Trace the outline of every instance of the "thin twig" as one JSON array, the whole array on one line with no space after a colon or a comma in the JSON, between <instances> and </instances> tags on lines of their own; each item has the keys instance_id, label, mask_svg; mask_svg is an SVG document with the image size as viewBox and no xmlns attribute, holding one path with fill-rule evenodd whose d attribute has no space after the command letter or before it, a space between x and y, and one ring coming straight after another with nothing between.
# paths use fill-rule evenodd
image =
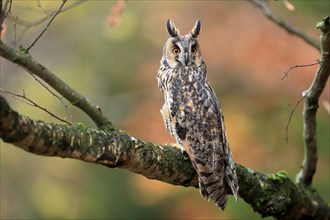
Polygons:
<instances>
[{"instance_id":1,"label":"thin twig","mask_svg":"<svg viewBox=\"0 0 330 220\"><path fill-rule=\"evenodd\" d=\"M47 12L42 6L40 0L37 0L37 7L40 8L40 9L43 13L47 15L47 17L50 17L52 15L48 13L50 12Z\"/></svg>"},{"instance_id":2,"label":"thin twig","mask_svg":"<svg viewBox=\"0 0 330 220\"><path fill-rule=\"evenodd\" d=\"M12 1L13 0L7 0L3 10L6 11L6 12L3 17L1 17L0 23L2 24L5 18L7 18L8 14L11 13ZM9 2L9 7L7 11L8 4ZM2 10L1 8L0 10Z\"/></svg>"},{"instance_id":3,"label":"thin twig","mask_svg":"<svg viewBox=\"0 0 330 220\"><path fill-rule=\"evenodd\" d=\"M55 12L55 10L50 13L52 15L45 16L37 20L32 22L21 19L18 19L17 23L20 25L28 27L33 27L41 24L47 20L49 19L49 17L55 14L57 10ZM60 13L64 12L77 6L81 4L87 2L84 0L80 0L73 3L72 4L67 6L60 11ZM10 16L9 14L8 18L9 20L14 21L16 16ZM27 8L24 10L33 10L33 8Z\"/></svg>"},{"instance_id":4,"label":"thin twig","mask_svg":"<svg viewBox=\"0 0 330 220\"><path fill-rule=\"evenodd\" d=\"M289 126L291 122L291 120L295 111L299 105L302 100L304 99L307 94L308 93L304 93L302 97L296 102L294 107L290 113L287 121L285 129L286 137L286 144L287 144L289 139L288 136L289 130ZM284 78L288 78L288 74L292 69L304 67L308 67L316 65L320 63L321 62L318 62L310 64L296 65L294 66L289 68L289 69L285 71L281 79L282 81ZM286 106L284 107L286 108L292 105L293 104L290 104Z\"/></svg>"},{"instance_id":5,"label":"thin twig","mask_svg":"<svg viewBox=\"0 0 330 220\"><path fill-rule=\"evenodd\" d=\"M8 18L9 20L14 22L18 24L16 25L20 25L25 26L23 30L22 30L17 38L16 42L20 42L21 40L29 29L35 26L37 26L43 23L48 20L50 16L45 16L40 19L33 22L26 21L21 19L17 16L13 16L9 15ZM87 2L88 1L80 0L79 0L67 6L60 11L60 13L64 12L77 6L83 3ZM31 10L34 8L26 8L26 10ZM56 13L55 9L51 14L53 14L52 15Z\"/></svg>"},{"instance_id":6,"label":"thin twig","mask_svg":"<svg viewBox=\"0 0 330 220\"><path fill-rule=\"evenodd\" d=\"M291 122L291 120L295 111L299 105L302 100L304 99L305 95L302 97L296 102L294 107L290 113L287 121L285 129L286 133L286 144L287 144L289 139L288 135L289 131L289 126ZM288 104L290 105L286 105L285 108L286 108L292 105L293 104Z\"/></svg>"},{"instance_id":7,"label":"thin twig","mask_svg":"<svg viewBox=\"0 0 330 220\"><path fill-rule=\"evenodd\" d=\"M63 0L63 1L59 8L52 17L48 23L44 28L42 31L35 39L26 49L25 52L28 53L29 51L41 37L45 32L48 28L57 15L61 12L61 10L67 1L68 0Z\"/></svg>"},{"instance_id":8,"label":"thin twig","mask_svg":"<svg viewBox=\"0 0 330 220\"><path fill-rule=\"evenodd\" d=\"M55 97L59 100L64 107L69 117L72 124L74 123L73 118L69 110L68 111L68 106L64 103L63 99L63 95L62 97L59 96L54 92L38 78L33 74L27 70L28 73L41 85Z\"/></svg>"},{"instance_id":9,"label":"thin twig","mask_svg":"<svg viewBox=\"0 0 330 220\"><path fill-rule=\"evenodd\" d=\"M317 62L315 63L310 64L296 65L291 67L287 70L285 71L281 79L282 81L284 78L288 78L288 74L292 69L304 67L308 67L313 66L319 64L319 62Z\"/></svg>"},{"instance_id":10,"label":"thin twig","mask_svg":"<svg viewBox=\"0 0 330 220\"><path fill-rule=\"evenodd\" d=\"M17 39L17 28L16 30L18 16L17 15L15 20L14 27L14 47L16 47Z\"/></svg>"},{"instance_id":11,"label":"thin twig","mask_svg":"<svg viewBox=\"0 0 330 220\"><path fill-rule=\"evenodd\" d=\"M4 10L5 9L6 11L7 5L9 2L9 7L3 19L7 18L8 14L11 13L12 4L12 0L7 0ZM3 22L3 21L4 20L0 21Z\"/></svg>"},{"instance_id":12,"label":"thin twig","mask_svg":"<svg viewBox=\"0 0 330 220\"><path fill-rule=\"evenodd\" d=\"M320 46L317 40L308 35L294 26L290 24L286 21L282 19L272 11L270 7L268 5L268 1L262 0L248 0L251 2L262 10L267 17L272 21L278 25L283 28L289 33L298 36L310 45L319 50L320 50Z\"/></svg>"},{"instance_id":13,"label":"thin twig","mask_svg":"<svg viewBox=\"0 0 330 220\"><path fill-rule=\"evenodd\" d=\"M20 52L9 46L5 44L0 40L0 56L12 62L17 64L21 67L32 73L40 78L61 95L65 98L72 104L86 113L94 122L98 127L107 126L105 125L112 126L111 122L101 111L100 107L90 102L87 98L83 96L72 88L66 83L45 67L35 60L28 54Z\"/></svg>"},{"instance_id":14,"label":"thin twig","mask_svg":"<svg viewBox=\"0 0 330 220\"><path fill-rule=\"evenodd\" d=\"M64 123L66 123L72 125L71 123L63 119L62 119L54 114L48 110L46 108L42 107L32 100L25 95L25 91L23 89L23 95L16 94L5 90L1 88L0 87L0 92L2 92L6 94L8 94L16 98L25 103L34 107L36 107L42 110L50 115L55 118Z\"/></svg>"}]
</instances>

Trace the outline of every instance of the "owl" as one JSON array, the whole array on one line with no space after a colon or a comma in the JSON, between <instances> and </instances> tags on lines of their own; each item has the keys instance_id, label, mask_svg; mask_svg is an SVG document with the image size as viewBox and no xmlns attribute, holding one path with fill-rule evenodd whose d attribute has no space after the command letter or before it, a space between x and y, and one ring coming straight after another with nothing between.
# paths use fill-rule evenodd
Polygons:
<instances>
[{"instance_id":1,"label":"owl","mask_svg":"<svg viewBox=\"0 0 330 220\"><path fill-rule=\"evenodd\" d=\"M227 201L225 185L228 185L237 201L239 187L232 155L225 132L224 119L218 100L206 77L206 67L202 58L200 44L198 38L201 28L201 23L199 19L188 35L180 35L179 31L171 20L167 20L167 29L169 36L164 46L159 70L157 74L158 87L159 87L164 96L165 102L161 110L166 128L175 139L177 144L181 147L182 151L187 153L198 175L199 185L201 196L206 199L214 201L218 207L224 210Z\"/></svg>"}]
</instances>

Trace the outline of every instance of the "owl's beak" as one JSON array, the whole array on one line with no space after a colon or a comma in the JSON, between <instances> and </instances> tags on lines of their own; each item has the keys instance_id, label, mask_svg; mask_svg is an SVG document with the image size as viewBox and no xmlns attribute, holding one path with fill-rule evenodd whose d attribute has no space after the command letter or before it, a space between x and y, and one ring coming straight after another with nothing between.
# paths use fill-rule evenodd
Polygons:
<instances>
[{"instance_id":1,"label":"owl's beak","mask_svg":"<svg viewBox=\"0 0 330 220\"><path fill-rule=\"evenodd\" d=\"M189 55L186 51L184 54L184 62L187 67L189 60Z\"/></svg>"}]
</instances>

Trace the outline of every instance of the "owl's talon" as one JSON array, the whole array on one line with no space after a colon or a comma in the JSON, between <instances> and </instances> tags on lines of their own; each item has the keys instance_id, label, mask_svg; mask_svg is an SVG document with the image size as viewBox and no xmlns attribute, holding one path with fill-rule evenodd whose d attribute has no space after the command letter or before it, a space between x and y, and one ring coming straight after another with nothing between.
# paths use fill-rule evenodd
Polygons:
<instances>
[{"instance_id":1,"label":"owl's talon","mask_svg":"<svg viewBox=\"0 0 330 220\"><path fill-rule=\"evenodd\" d=\"M186 151L184 147L181 147L181 152L182 154L186 153Z\"/></svg>"}]
</instances>

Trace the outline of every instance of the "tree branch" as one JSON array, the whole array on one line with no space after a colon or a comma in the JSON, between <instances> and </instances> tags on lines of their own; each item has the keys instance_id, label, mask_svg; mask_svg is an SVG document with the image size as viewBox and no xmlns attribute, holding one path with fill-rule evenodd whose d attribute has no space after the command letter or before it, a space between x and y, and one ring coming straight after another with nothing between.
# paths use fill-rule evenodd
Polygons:
<instances>
[{"instance_id":1,"label":"tree branch","mask_svg":"<svg viewBox=\"0 0 330 220\"><path fill-rule=\"evenodd\" d=\"M41 110L45 112L51 116L64 123L71 124L70 122L63 119L46 109L46 108L39 105L31 99L26 96L24 90L23 91L23 95L16 94L2 89L1 87L0 90L0 94L3 93L8 94L18 99L27 104L40 109Z\"/></svg>"},{"instance_id":2,"label":"tree branch","mask_svg":"<svg viewBox=\"0 0 330 220\"><path fill-rule=\"evenodd\" d=\"M35 44L41 37L45 32L48 28L55 18L61 11L63 7L67 1L68 0L62 0L62 3L57 11L56 11L47 24L41 32L34 40L26 49L25 52L28 53L28 52Z\"/></svg>"},{"instance_id":3,"label":"tree branch","mask_svg":"<svg viewBox=\"0 0 330 220\"><path fill-rule=\"evenodd\" d=\"M260 8L269 19L284 29L289 33L297 36L302 39L310 45L319 50L320 50L320 46L318 42L313 38L297 28L292 25L279 17L279 16L274 13L268 5L268 1L262 0L250 0L251 3Z\"/></svg>"},{"instance_id":4,"label":"tree branch","mask_svg":"<svg viewBox=\"0 0 330 220\"><path fill-rule=\"evenodd\" d=\"M18 18L16 22L17 22L17 24L30 28L41 24L48 20L50 16L53 16L57 11L58 10L54 10L52 11L46 15L46 16L34 21L28 21ZM71 9L81 4L87 2L84 0L76 0L75 2L70 5L68 5L65 7L61 9L60 13L62 13ZM13 16L9 15L8 18L10 20L14 22L16 19L17 15ZM30 8L26 7L23 9L28 10L33 10L33 8ZM72 2L71 0L70 3Z\"/></svg>"},{"instance_id":5,"label":"tree branch","mask_svg":"<svg viewBox=\"0 0 330 220\"><path fill-rule=\"evenodd\" d=\"M314 79L309 89L303 92L304 100L304 108L303 112L304 126L304 133L305 155L304 160L301 166L301 170L297 176L297 182L306 186L310 186L312 182L313 176L316 170L317 164L317 148L316 125L316 118L317 110L319 106L319 98L323 91L327 83L329 77L330 71L330 29L329 16L317 25L321 32L320 40L321 50L321 56L319 60L319 66Z\"/></svg>"},{"instance_id":6,"label":"tree branch","mask_svg":"<svg viewBox=\"0 0 330 220\"><path fill-rule=\"evenodd\" d=\"M57 14L57 10L53 10L55 11L52 11L45 16L35 21L31 22L23 20L18 17L18 15L13 16L9 15L8 18L8 20L10 20L15 23L14 24L16 27L16 24L21 25L26 27L21 31L21 32L18 37L17 41L20 41L28 30L33 27L41 24L48 20L50 16L53 16L56 12ZM71 5L67 5L66 7L62 8L60 12L58 13L61 13L73 8L81 4L81 3L88 2L84 0L77 0L77 1L72 3ZM32 10L32 8L27 8L26 6L26 10ZM16 42L16 38L15 36L15 40Z\"/></svg>"},{"instance_id":7,"label":"tree branch","mask_svg":"<svg viewBox=\"0 0 330 220\"><path fill-rule=\"evenodd\" d=\"M112 127L103 127L103 129L96 129L86 128L81 124L76 126L62 125L32 120L19 114L11 109L4 98L0 96L0 135L1 139L31 153L46 156L53 156L76 159L106 166L110 168L123 168L151 179L156 179L170 184L177 185L198 187L197 175L187 155L181 153L180 149L172 146L162 146L139 140L123 132ZM240 197L252 206L254 210L264 216L273 216L280 219L291 219L312 218L325 219L329 218L329 207L317 194L293 183L284 172L266 175L240 165L236 163L236 167L240 189ZM227 192L231 192L228 187Z\"/></svg>"},{"instance_id":8,"label":"tree branch","mask_svg":"<svg viewBox=\"0 0 330 220\"><path fill-rule=\"evenodd\" d=\"M31 76L43 87L56 98L59 100L65 109L68 115L71 122L72 123L67 123L69 124L73 124L73 118L69 110L67 105L64 103L63 98L64 97L61 97L51 89L37 77L34 74L30 73Z\"/></svg>"},{"instance_id":9,"label":"tree branch","mask_svg":"<svg viewBox=\"0 0 330 220\"><path fill-rule=\"evenodd\" d=\"M0 56L12 62L17 64L26 70L30 73L37 76L43 80L71 103L86 113L94 122L98 127L104 126L110 123L109 119L105 117L101 111L100 107L93 104L86 98L73 89L49 70L45 67L32 58L29 54L25 53L24 48L18 51L6 45L0 40Z\"/></svg>"}]
</instances>

